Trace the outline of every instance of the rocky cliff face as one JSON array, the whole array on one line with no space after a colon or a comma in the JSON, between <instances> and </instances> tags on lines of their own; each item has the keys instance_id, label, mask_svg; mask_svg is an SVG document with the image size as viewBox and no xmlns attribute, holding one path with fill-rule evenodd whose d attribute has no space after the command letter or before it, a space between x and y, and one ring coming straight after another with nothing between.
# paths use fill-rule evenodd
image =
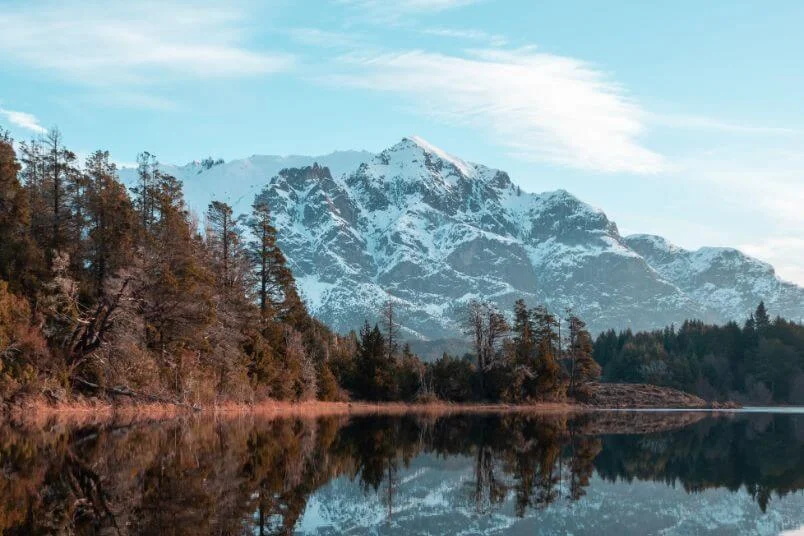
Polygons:
<instances>
[{"instance_id":1,"label":"rocky cliff face","mask_svg":"<svg viewBox=\"0 0 804 536\"><path fill-rule=\"evenodd\" d=\"M707 248L691 252L670 245L661 238L642 235L623 237L606 215L563 190L538 194L523 193L505 172L461 160L413 136L375 155L363 152L344 152L318 157L255 157L205 168L193 164L171 170L185 180L189 201L202 202L222 188L240 211L247 210L258 184L265 186L263 193L273 210L280 241L312 312L341 332L359 327L365 319L375 320L381 304L391 296L396 302L406 336L423 340L461 337L463 313L471 298L490 300L507 312L520 296L532 305L542 303L558 313L569 307L587 321L592 330L659 327L693 317L710 321L743 320L762 298L773 313L796 319L804 318L804 289L778 280L771 267L734 250Z\"/></svg>"}]
</instances>

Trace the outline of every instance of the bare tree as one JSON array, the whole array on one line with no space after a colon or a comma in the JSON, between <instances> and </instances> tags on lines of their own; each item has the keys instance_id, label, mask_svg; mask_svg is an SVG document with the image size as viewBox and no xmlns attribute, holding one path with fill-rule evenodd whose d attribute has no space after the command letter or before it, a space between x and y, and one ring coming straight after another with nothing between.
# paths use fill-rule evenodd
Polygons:
<instances>
[{"instance_id":1,"label":"bare tree","mask_svg":"<svg viewBox=\"0 0 804 536\"><path fill-rule=\"evenodd\" d=\"M474 347L480 381L481 391L485 392L484 378L485 372L493 365L497 355L498 347L509 330L508 324L503 314L497 310L495 306L489 303L472 300L469 305L467 317L465 323L465 332L473 338Z\"/></svg>"}]
</instances>

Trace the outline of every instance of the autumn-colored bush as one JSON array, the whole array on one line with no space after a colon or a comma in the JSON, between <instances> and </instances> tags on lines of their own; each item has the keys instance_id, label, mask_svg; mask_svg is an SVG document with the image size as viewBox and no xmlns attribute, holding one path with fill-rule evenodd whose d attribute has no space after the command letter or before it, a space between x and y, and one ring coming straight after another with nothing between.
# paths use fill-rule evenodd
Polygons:
<instances>
[{"instance_id":1,"label":"autumn-colored bush","mask_svg":"<svg viewBox=\"0 0 804 536\"><path fill-rule=\"evenodd\" d=\"M7 399L22 391L30 391L36 386L38 375L37 367L47 355L46 343L39 330L31 325L31 315L30 308L26 300L9 292L7 283L0 280L0 398Z\"/></svg>"}]
</instances>

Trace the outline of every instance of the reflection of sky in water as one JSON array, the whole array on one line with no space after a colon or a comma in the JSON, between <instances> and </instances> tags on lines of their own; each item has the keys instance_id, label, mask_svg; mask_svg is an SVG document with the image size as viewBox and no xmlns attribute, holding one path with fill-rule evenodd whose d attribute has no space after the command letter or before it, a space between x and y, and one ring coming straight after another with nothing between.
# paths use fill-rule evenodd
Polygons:
<instances>
[{"instance_id":1,"label":"reflection of sky in water","mask_svg":"<svg viewBox=\"0 0 804 536\"><path fill-rule=\"evenodd\" d=\"M560 500L544 509L529 509L522 519L515 516L512 496L490 514L478 515L467 500L467 487L473 479L473 459L462 457L446 460L424 455L412 461L410 468L400 470L400 484L396 490L391 520L388 520L388 507L383 495L387 488L364 492L359 483L344 476L332 481L312 495L296 531L303 534L519 534L632 535L743 534L804 536L804 493L799 492L780 498L775 495L766 513L762 513L755 500L743 489L734 493L724 489L712 489L689 494L679 485L639 481L613 483L594 476L585 496L575 503Z\"/></svg>"}]
</instances>

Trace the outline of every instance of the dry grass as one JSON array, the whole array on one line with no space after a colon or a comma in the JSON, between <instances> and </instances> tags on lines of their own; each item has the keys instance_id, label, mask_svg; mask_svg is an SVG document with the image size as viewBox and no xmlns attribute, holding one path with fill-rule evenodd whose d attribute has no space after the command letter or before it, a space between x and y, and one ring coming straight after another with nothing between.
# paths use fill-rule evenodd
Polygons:
<instances>
[{"instance_id":1,"label":"dry grass","mask_svg":"<svg viewBox=\"0 0 804 536\"><path fill-rule=\"evenodd\" d=\"M65 403L53 404L40 400L28 401L11 407L6 413L6 418L14 422L37 425L57 421L61 424L88 425L95 424L168 420L190 415L210 415L219 418L237 417L250 415L261 418L314 418L324 416L343 416L381 414L392 415L412 414L429 415L443 415L463 413L497 413L501 412L564 413L584 411L584 407L566 403L541 403L530 405L429 403L423 404L347 402L332 402L312 401L295 403L269 400L251 404L224 403L205 407L195 410L169 404L151 403L115 403L94 399L82 399Z\"/></svg>"},{"instance_id":2,"label":"dry grass","mask_svg":"<svg viewBox=\"0 0 804 536\"><path fill-rule=\"evenodd\" d=\"M216 406L205 410L216 414L243 413L250 413L262 415L291 416L357 415L374 414L405 414L409 413L422 414L480 413L499 412L519 412L564 413L584 410L580 406L564 403L542 403L530 405L482 404L461 404L441 403L411 404L395 402L372 403L362 402L329 402L313 401L296 403L273 401L264 401L253 405L227 404Z\"/></svg>"}]
</instances>

